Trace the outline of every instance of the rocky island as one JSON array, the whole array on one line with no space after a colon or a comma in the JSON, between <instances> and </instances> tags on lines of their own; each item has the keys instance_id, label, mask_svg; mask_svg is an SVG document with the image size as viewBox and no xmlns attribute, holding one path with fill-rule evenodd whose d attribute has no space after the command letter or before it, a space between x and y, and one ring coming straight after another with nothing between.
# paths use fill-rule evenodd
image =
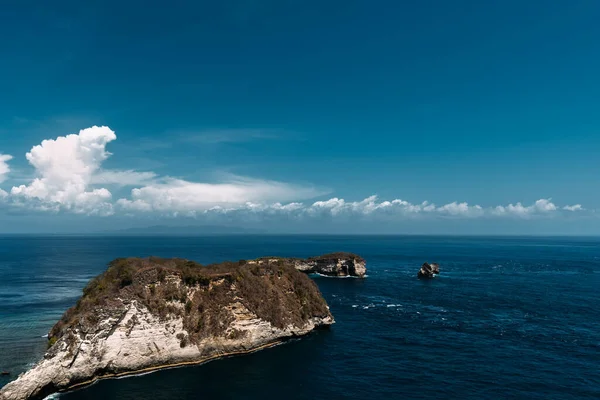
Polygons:
<instances>
[{"instance_id":1,"label":"rocky island","mask_svg":"<svg viewBox=\"0 0 600 400\"><path fill-rule=\"evenodd\" d=\"M76 305L68 310L48 333L49 349L39 363L0 390L0 400L41 399L53 393L75 389L92 383L99 379L137 373L178 366L197 364L219 357L255 351L280 343L286 339L304 335L319 327L327 327L335 322L316 284L302 272L317 272L334 276L364 276L366 271L364 260L350 253L336 253L306 260L282 258L263 258L250 261L228 262L205 266L184 259L126 258L113 261L104 273L90 281Z\"/></svg>"},{"instance_id":2,"label":"rocky island","mask_svg":"<svg viewBox=\"0 0 600 400\"><path fill-rule=\"evenodd\" d=\"M417 275L419 279L429 279L433 278L437 275L439 274L439 265L436 263L429 263L425 262L421 267Z\"/></svg>"}]
</instances>

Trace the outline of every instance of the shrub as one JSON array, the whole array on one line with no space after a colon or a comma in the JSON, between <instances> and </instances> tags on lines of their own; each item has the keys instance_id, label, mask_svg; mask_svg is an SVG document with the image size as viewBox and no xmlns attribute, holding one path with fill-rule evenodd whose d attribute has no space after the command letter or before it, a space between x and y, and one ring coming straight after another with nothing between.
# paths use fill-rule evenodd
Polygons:
<instances>
[{"instance_id":1,"label":"shrub","mask_svg":"<svg viewBox=\"0 0 600 400\"><path fill-rule=\"evenodd\" d=\"M57 342L58 338L54 336L53 336L49 338L48 343L48 348L50 348Z\"/></svg>"}]
</instances>

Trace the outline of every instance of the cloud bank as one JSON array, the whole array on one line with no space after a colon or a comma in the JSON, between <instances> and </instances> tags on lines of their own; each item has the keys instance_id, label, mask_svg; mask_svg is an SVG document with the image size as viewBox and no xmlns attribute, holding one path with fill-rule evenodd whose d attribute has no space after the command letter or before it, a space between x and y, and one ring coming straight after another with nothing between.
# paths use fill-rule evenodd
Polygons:
<instances>
[{"instance_id":1,"label":"cloud bank","mask_svg":"<svg viewBox=\"0 0 600 400\"><path fill-rule=\"evenodd\" d=\"M548 199L541 199L529 206L524 206L520 203L505 206L487 207L454 202L439 206L426 201L419 204L415 204L400 199L380 201L377 196L370 196L361 201L351 202L337 198L306 204L296 202L287 204L277 203L268 205L252 203L247 203L241 207L229 208L217 207L204 211L204 214L239 214L289 215L298 217L363 218L381 218L389 220L395 218L435 217L452 218L479 218L483 217L494 218L502 217L531 218L555 216L584 210L581 205L565 206L561 209Z\"/></svg>"},{"instance_id":2,"label":"cloud bank","mask_svg":"<svg viewBox=\"0 0 600 400\"><path fill-rule=\"evenodd\" d=\"M511 217L524 219L574 214L586 211L580 204L558 206L549 199L542 198L527 206L521 203L491 206L471 205L465 202L453 202L439 206L430 202L412 203L403 199L381 200L374 195L359 201L349 201L336 197L325 200L305 202L323 195L324 191L305 185L233 176L216 183L197 182L165 176L146 171L102 169L102 165L112 154L106 149L109 144L117 139L116 133L106 126L93 126L77 133L46 140L26 153L26 159L35 170L36 177L27 184L13 187L10 191L0 189L0 201L11 206L53 212L69 212L79 214L104 216L153 214L162 216L211 217L227 216L231 218L265 218L275 216L290 218L361 218L382 219L430 217L443 218L496 218ZM0 154L0 183L5 181L10 171L8 163L13 157ZM129 197L114 196L113 192L131 186Z\"/></svg>"}]
</instances>

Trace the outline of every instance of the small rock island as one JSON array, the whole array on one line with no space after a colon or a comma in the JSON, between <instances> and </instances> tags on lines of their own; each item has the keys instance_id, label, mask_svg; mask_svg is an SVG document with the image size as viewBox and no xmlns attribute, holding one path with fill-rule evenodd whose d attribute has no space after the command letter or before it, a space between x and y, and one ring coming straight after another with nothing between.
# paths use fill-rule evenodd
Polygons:
<instances>
[{"instance_id":1,"label":"small rock island","mask_svg":"<svg viewBox=\"0 0 600 400\"><path fill-rule=\"evenodd\" d=\"M421 267L417 275L419 279L429 279L433 278L437 275L439 274L439 265L436 263L429 263L425 262Z\"/></svg>"},{"instance_id":2,"label":"small rock island","mask_svg":"<svg viewBox=\"0 0 600 400\"><path fill-rule=\"evenodd\" d=\"M306 260L270 257L249 261L228 262L205 266L184 259L128 258L114 260L104 273L90 281L76 305L68 310L48 333L49 349L39 363L0 390L0 400L42 399L50 394L82 387L103 378L120 376L170 367L198 364L219 357L256 351L280 343L288 338L302 336L320 327L327 327L335 322L328 306L316 285L304 272L316 272L332 276L364 276L366 271L364 259L350 253L336 253Z\"/></svg>"}]
</instances>

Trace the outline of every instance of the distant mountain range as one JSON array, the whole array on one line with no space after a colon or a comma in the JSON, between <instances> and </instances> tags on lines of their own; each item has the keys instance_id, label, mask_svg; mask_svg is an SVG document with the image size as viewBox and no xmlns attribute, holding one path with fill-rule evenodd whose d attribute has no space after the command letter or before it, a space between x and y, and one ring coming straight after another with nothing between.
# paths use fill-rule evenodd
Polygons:
<instances>
[{"instance_id":1,"label":"distant mountain range","mask_svg":"<svg viewBox=\"0 0 600 400\"><path fill-rule=\"evenodd\" d=\"M104 232L105 234L128 235L208 235L231 234L255 234L266 233L266 231L258 229L251 229L236 227L213 225L189 226L170 226L156 225L158 226L141 227L137 227Z\"/></svg>"}]
</instances>

